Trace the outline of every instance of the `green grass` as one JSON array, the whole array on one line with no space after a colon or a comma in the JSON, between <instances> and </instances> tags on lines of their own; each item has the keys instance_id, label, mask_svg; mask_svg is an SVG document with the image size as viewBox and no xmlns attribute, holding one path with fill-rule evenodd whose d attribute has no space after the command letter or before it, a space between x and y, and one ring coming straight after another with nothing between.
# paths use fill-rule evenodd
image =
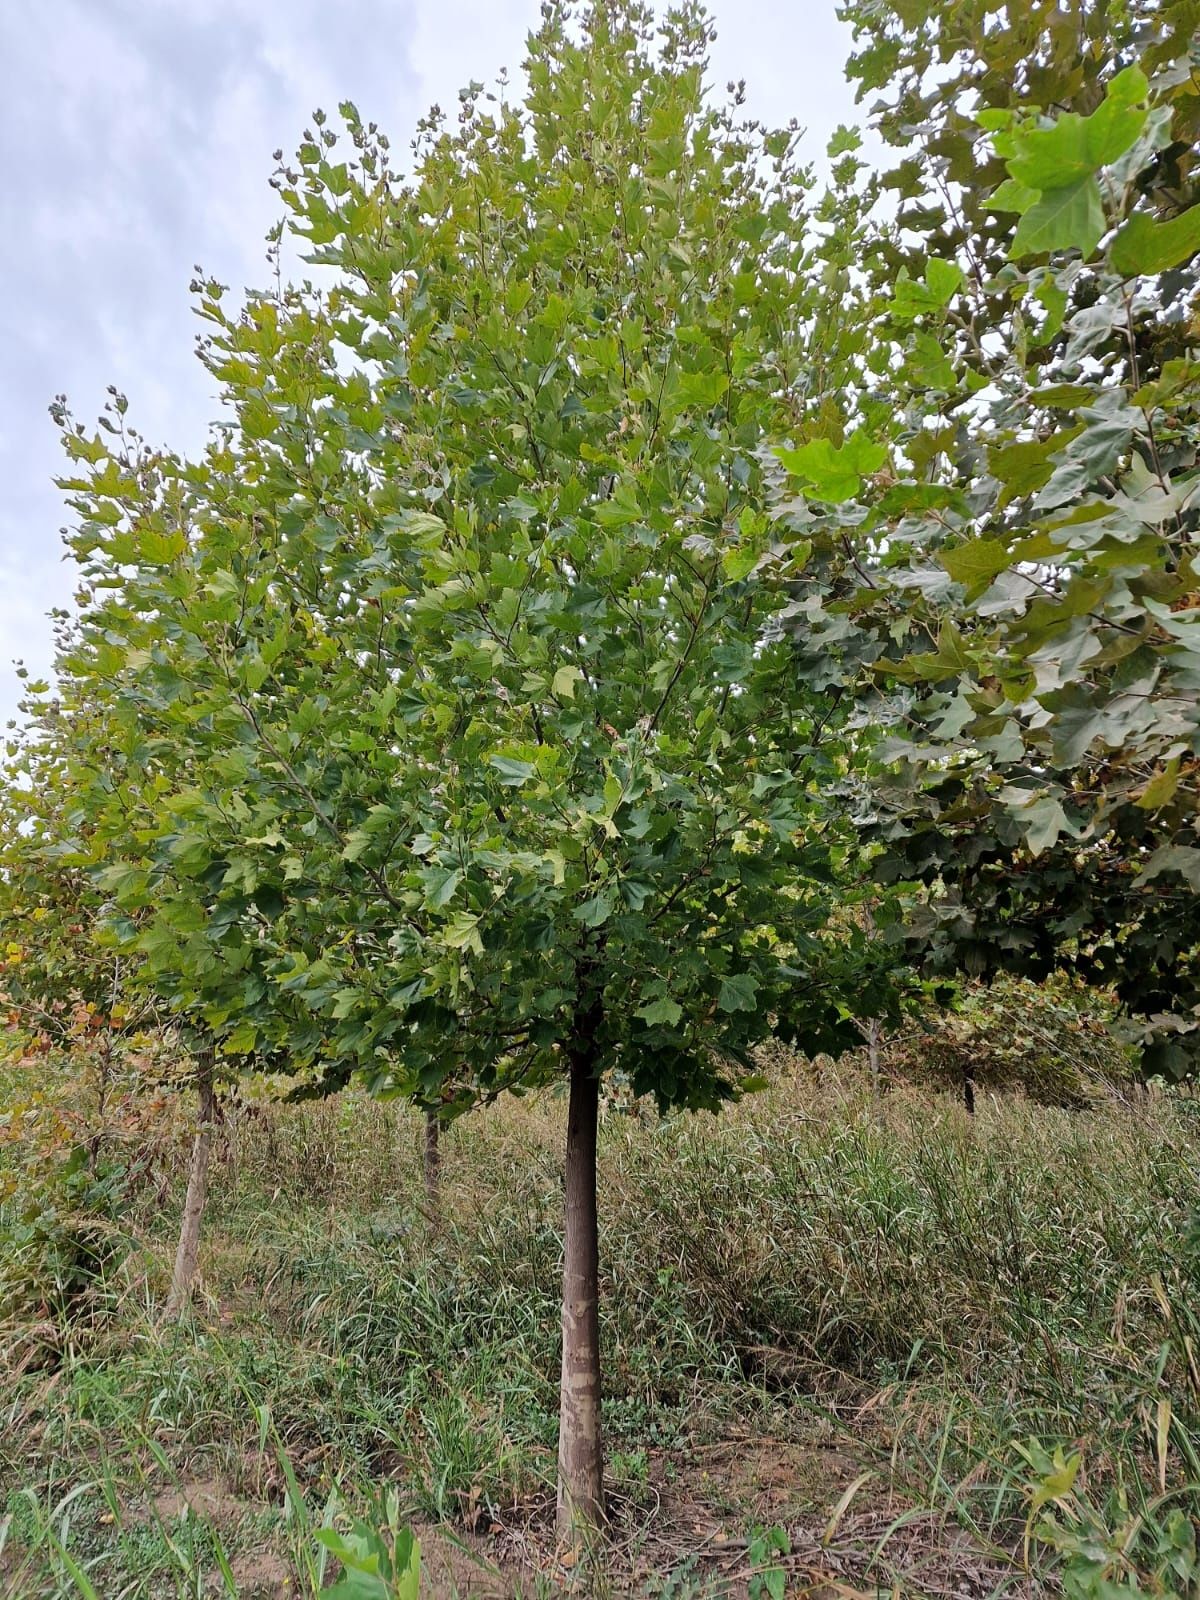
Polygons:
<instances>
[{"instance_id":1,"label":"green grass","mask_svg":"<svg viewBox=\"0 0 1200 1600\"><path fill-rule=\"evenodd\" d=\"M1083 1465L1050 1512L1066 1532L1030 1543L1034 1565L1089 1561L1070 1541L1120 1541L1107 1564L1139 1571L1147 1594L1177 1554L1171 1512L1200 1513L1200 1247L1190 1224L1200 1207L1200 1104L1183 1098L1073 1112L988 1100L972 1123L950 1097L898 1094L877 1108L851 1073L820 1087L794 1071L723 1118L607 1119L601 1153L606 1436L617 1494L618 1543L604 1565L610 1584L646 1594L702 1594L752 1582L750 1527L781 1519L790 1530L789 1573L827 1561L856 1580L919 1595L954 1528L969 1530L970 1559L994 1591L1033 1592L1021 1568L1030 1496L1057 1444ZM293 1594L320 1590L317 1523L395 1483L404 1517L451 1526L487 1555L546 1549L557 1397L561 1106L551 1096L470 1117L444 1137L444 1216L436 1227L423 1209L417 1119L347 1095L324 1105L272 1109L235 1127L215 1172L197 1317L180 1329L157 1329L151 1318L179 1198L160 1206L152 1181L127 1199L128 1249L43 1366L32 1360L8 1388L0 1423L0 1486L10 1514L0 1587L13 1600L86 1593L65 1559L104 1597L257 1592L241 1578L264 1549L286 1565ZM196 1514L162 1514L166 1495L202 1483L222 1486ZM732 1553L722 1565L711 1543L692 1555L686 1529L717 1525ZM821 1549L820 1539L843 1491L868 1472ZM475 1592L461 1573L428 1592ZM786 1483L765 1487L776 1458L787 1460Z\"/></svg>"}]
</instances>

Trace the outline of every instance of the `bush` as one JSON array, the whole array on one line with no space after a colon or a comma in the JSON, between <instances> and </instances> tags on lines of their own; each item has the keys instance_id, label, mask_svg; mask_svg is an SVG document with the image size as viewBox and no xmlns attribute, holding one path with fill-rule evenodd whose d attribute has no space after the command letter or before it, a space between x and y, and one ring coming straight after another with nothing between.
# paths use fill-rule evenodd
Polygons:
<instances>
[{"instance_id":1,"label":"bush","mask_svg":"<svg viewBox=\"0 0 1200 1600\"><path fill-rule=\"evenodd\" d=\"M145 1059L131 1053L99 1052L82 1044L68 1050L51 1049L31 1056L12 1056L0 1066L0 1281L0 1322L36 1324L43 1354L98 1304L94 1291L126 1247L121 1224L133 1195L149 1178L156 1154L172 1134L172 1097L158 1089L148 1061L157 1058L157 1043Z\"/></svg>"},{"instance_id":2,"label":"bush","mask_svg":"<svg viewBox=\"0 0 1200 1600\"><path fill-rule=\"evenodd\" d=\"M95 1164L89 1149L75 1145L57 1167L45 1174L36 1187L16 1190L0 1205L0 1322L33 1322L37 1347L47 1356L56 1343L58 1332L67 1322L80 1323L93 1292L124 1249L119 1224L127 1173L121 1164ZM27 1330L22 1342L29 1358L32 1349Z\"/></svg>"},{"instance_id":3,"label":"bush","mask_svg":"<svg viewBox=\"0 0 1200 1600\"><path fill-rule=\"evenodd\" d=\"M885 1079L962 1092L967 1084L983 1092L1021 1093L1037 1103L1079 1108L1130 1090L1135 1078L1136 1054L1121 1038L1115 1006L1102 994L1061 975L1041 982L1004 975L989 983L963 983L951 1009L922 1013L907 1031L886 1041L881 1050L881 1066Z\"/></svg>"}]
</instances>

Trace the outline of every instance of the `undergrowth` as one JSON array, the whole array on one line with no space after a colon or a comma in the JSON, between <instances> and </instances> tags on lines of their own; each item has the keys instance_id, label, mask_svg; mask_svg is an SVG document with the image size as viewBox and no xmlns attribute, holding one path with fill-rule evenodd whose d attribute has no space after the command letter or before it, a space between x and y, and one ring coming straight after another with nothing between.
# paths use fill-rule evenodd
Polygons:
<instances>
[{"instance_id":1,"label":"undergrowth","mask_svg":"<svg viewBox=\"0 0 1200 1600\"><path fill-rule=\"evenodd\" d=\"M1197 1575L1187 1536L1200 1507L1200 1163L1200 1104L1182 1097L1069 1111L986 1097L971 1120L950 1096L896 1092L877 1102L851 1073L823 1081L795 1069L723 1118L608 1116L601 1151L606 1437L623 1525L648 1545L661 1502L704 1501L697 1463L714 1440L763 1436L841 1454L861 1478L821 1549L861 1580L924 1592L902 1561L905 1530L953 1524L970 1542L997 1593L1057 1571L1071 1595L1187 1594ZM227 1120L208 1219L201 1300L191 1321L166 1330L153 1320L179 1202L147 1182L127 1197L122 1249L110 1252L82 1316L11 1328L0 1465L8 1516L0 1575L12 1600L83 1592L66 1560L103 1596L320 1592L314 1531L393 1484L398 1515L481 1539L518 1526L535 1538L551 1502L557 1393L561 1107L552 1096L475 1115L445 1133L441 1216L427 1214L420 1179L418 1122L402 1111L348 1094L320 1105L245 1107ZM283 1562L292 1588L254 1589L254 1559L265 1549ZM819 1534L833 1508L826 1486L798 1484ZM736 1531L760 1520L731 1491L716 1509ZM670 1593L666 1564L642 1591ZM197 1511L197 1483L221 1488Z\"/></svg>"}]
</instances>

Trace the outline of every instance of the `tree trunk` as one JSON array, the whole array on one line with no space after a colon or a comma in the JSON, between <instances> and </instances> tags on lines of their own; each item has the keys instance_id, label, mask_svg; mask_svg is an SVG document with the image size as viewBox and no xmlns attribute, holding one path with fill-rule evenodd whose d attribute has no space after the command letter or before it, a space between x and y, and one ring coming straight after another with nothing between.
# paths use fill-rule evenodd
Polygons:
<instances>
[{"instance_id":1,"label":"tree trunk","mask_svg":"<svg viewBox=\"0 0 1200 1600\"><path fill-rule=\"evenodd\" d=\"M881 1026L878 1018L871 1018L864 1024L860 1022L859 1027L866 1043L873 1096L877 1102L881 1094L880 1048Z\"/></svg>"},{"instance_id":2,"label":"tree trunk","mask_svg":"<svg viewBox=\"0 0 1200 1600\"><path fill-rule=\"evenodd\" d=\"M598 1245L596 1163L599 1087L587 1041L584 1049L570 1055L570 1089L565 1166L565 1216L558 1489L558 1534L567 1541L594 1530L604 1522L603 1465L600 1420L601 1386L598 1303Z\"/></svg>"},{"instance_id":3,"label":"tree trunk","mask_svg":"<svg viewBox=\"0 0 1200 1600\"><path fill-rule=\"evenodd\" d=\"M91 1168L94 1173L97 1169L99 1152L105 1136L105 1121L112 1070L112 1063L114 1019L120 988L120 958L115 956L108 1014L99 1044L99 1068L97 1092L96 1126L88 1142Z\"/></svg>"},{"instance_id":4,"label":"tree trunk","mask_svg":"<svg viewBox=\"0 0 1200 1600\"><path fill-rule=\"evenodd\" d=\"M425 1112L423 1159L424 1186L427 1205L435 1219L440 1211L440 1120L434 1110L427 1108Z\"/></svg>"},{"instance_id":5,"label":"tree trunk","mask_svg":"<svg viewBox=\"0 0 1200 1600\"><path fill-rule=\"evenodd\" d=\"M164 1311L166 1318L182 1316L190 1302L198 1264L201 1224L207 1191L215 1108L213 1081L213 1051L207 1048L198 1054L196 1066L196 1079L199 1096L199 1115L189 1169L189 1176L171 1285Z\"/></svg>"}]
</instances>

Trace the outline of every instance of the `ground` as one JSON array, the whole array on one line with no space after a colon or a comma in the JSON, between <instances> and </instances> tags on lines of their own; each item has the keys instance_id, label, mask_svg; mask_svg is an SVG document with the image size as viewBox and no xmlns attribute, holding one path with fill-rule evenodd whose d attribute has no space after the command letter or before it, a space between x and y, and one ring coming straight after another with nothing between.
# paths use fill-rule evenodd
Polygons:
<instances>
[{"instance_id":1,"label":"ground","mask_svg":"<svg viewBox=\"0 0 1200 1600\"><path fill-rule=\"evenodd\" d=\"M1175 1508L1196 1515L1196 1296L1200 1259L1186 1228L1200 1201L1200 1122L1188 1097L1119 1099L1068 1112L987 1096L972 1121L953 1097L909 1088L878 1098L850 1068L820 1078L785 1065L769 1090L721 1118L606 1116L601 1155L606 1433L613 1522L596 1550L557 1546L553 1531L560 1108L553 1094L468 1118L445 1134L441 1214L430 1215L420 1182L420 1119L349 1094L321 1105L234 1108L220 1136L194 1313L177 1327L159 1317L186 1157L186 1116L173 1116L159 1146L110 1154L126 1172L102 1274L70 1274L68 1218L42 1224L62 1287L10 1319L1 1466L0 1594L6 1599L315 1596L338 1571L317 1538L322 1524L387 1530L386 1499L422 1541L424 1596L534 1597L570 1593L692 1600L729 1596L1034 1596L1095 1551L1113 1582L1136 1575L1143 1594L1171 1594Z\"/></svg>"}]
</instances>

